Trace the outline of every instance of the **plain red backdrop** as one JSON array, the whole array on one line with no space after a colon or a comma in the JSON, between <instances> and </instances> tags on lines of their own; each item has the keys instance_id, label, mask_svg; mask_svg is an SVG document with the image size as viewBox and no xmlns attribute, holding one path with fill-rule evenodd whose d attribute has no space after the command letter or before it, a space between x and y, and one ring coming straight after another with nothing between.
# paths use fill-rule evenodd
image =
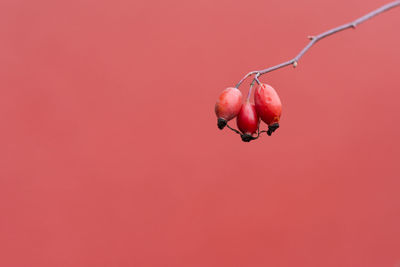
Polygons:
<instances>
[{"instance_id":1,"label":"plain red backdrop","mask_svg":"<svg viewBox=\"0 0 400 267\"><path fill-rule=\"evenodd\" d=\"M350 21L386 3L378 0L232 1L223 0L181 1L103 1L1 0L0 7L0 266L11 267L34 266L135 266L142 267L175 266L211 267L234 266L332 266L367 267L399 266L400 262L400 89L400 8L385 13L359 26L321 41L304 56L296 69L288 68L263 76L262 80L277 88L284 106L281 127L272 138L266 136L252 143L242 143L238 135L217 129L213 105L220 91L235 84L247 71L275 65L291 58L308 42L306 37Z\"/></svg>"}]
</instances>

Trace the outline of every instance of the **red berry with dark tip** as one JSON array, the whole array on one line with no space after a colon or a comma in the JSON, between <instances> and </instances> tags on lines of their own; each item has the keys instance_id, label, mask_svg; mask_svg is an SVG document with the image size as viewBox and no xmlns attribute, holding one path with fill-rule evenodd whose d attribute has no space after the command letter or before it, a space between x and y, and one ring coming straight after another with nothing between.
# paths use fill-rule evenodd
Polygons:
<instances>
[{"instance_id":1,"label":"red berry with dark tip","mask_svg":"<svg viewBox=\"0 0 400 267\"><path fill-rule=\"evenodd\" d=\"M242 93L236 88L231 87L224 90L220 95L217 100L215 107L215 112L218 118L218 129L222 129L226 126L227 122L231 120L237 116L241 108L242 104Z\"/></svg>"},{"instance_id":2,"label":"red berry with dark tip","mask_svg":"<svg viewBox=\"0 0 400 267\"><path fill-rule=\"evenodd\" d=\"M267 133L269 136L273 132L279 127L279 123L282 111L282 106L281 101L276 91L270 86L266 84L259 85L254 94L255 108L260 119L266 123L270 127Z\"/></svg>"},{"instance_id":3,"label":"red berry with dark tip","mask_svg":"<svg viewBox=\"0 0 400 267\"><path fill-rule=\"evenodd\" d=\"M257 132L259 123L259 118L256 112L256 110L254 104L253 104L248 101L247 100L242 106L240 111L237 117L237 125L240 131L245 135L249 135L251 136Z\"/></svg>"}]
</instances>

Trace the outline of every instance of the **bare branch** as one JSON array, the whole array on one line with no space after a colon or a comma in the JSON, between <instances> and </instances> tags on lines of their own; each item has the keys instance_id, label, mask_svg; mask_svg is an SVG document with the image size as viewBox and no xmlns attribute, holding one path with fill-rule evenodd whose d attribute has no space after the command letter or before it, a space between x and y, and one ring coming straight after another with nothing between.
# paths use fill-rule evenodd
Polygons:
<instances>
[{"instance_id":1,"label":"bare branch","mask_svg":"<svg viewBox=\"0 0 400 267\"><path fill-rule=\"evenodd\" d=\"M285 67L289 65L293 65L293 68L297 66L300 59L314 44L322 39L339 32L347 29L351 28L355 29L357 25L358 25L373 17L400 5L400 0L394 1L383 6L367 14L362 17L357 19L352 22L342 25L327 31L315 36L308 36L310 41L300 52L297 56L290 60L275 66L261 70L257 71L252 71L247 74L240 80L236 86L237 89L240 86L242 82L252 75L255 75L254 80L258 83L260 83L258 79L260 76L269 72Z\"/></svg>"}]
</instances>

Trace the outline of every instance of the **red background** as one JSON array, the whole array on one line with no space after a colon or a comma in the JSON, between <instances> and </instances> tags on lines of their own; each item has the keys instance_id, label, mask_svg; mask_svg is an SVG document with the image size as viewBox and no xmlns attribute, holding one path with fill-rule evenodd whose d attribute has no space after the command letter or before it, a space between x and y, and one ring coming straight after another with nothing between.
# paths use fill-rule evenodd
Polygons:
<instances>
[{"instance_id":1,"label":"red background","mask_svg":"<svg viewBox=\"0 0 400 267\"><path fill-rule=\"evenodd\" d=\"M280 128L273 137L265 137L251 143L242 143L237 134L217 130L214 103L221 90L234 84L248 71L275 65L291 58L308 42L306 36L318 33L361 16L385 3L377 0L281 1L252 0L248 1L207 0L201 1L103 1L1 0L0 8L0 266L199 266L351 266L400 266L400 260L400 136L399 75L400 53L400 8L385 13L359 26L321 41L304 56L296 69L289 67L264 76L262 80L276 88L282 99L284 111Z\"/></svg>"}]
</instances>

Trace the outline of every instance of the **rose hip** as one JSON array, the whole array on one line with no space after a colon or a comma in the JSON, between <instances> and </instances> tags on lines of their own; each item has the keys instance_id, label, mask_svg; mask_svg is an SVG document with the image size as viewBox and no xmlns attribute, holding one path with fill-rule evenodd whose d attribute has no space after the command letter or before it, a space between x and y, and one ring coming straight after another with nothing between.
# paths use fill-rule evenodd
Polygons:
<instances>
[{"instance_id":1,"label":"rose hip","mask_svg":"<svg viewBox=\"0 0 400 267\"><path fill-rule=\"evenodd\" d=\"M267 134L270 135L279 127L279 123L282 110L282 107L280 99L276 91L270 86L266 84L259 85L254 94L255 108L258 115L261 119L263 121L268 125L268 129Z\"/></svg>"},{"instance_id":2,"label":"rose hip","mask_svg":"<svg viewBox=\"0 0 400 267\"><path fill-rule=\"evenodd\" d=\"M256 110L254 104L252 104L247 100L242 106L240 111L237 117L237 125L239 129L242 133L242 139L244 142L248 142L252 140L253 139L252 135L256 133L258 129L259 123L259 118L256 112Z\"/></svg>"},{"instance_id":3,"label":"rose hip","mask_svg":"<svg viewBox=\"0 0 400 267\"><path fill-rule=\"evenodd\" d=\"M231 87L224 90L220 95L217 100L215 107L215 112L218 118L218 128L222 130L226 126L227 122L231 120L237 116L241 108L242 104L242 93L236 88Z\"/></svg>"}]
</instances>

